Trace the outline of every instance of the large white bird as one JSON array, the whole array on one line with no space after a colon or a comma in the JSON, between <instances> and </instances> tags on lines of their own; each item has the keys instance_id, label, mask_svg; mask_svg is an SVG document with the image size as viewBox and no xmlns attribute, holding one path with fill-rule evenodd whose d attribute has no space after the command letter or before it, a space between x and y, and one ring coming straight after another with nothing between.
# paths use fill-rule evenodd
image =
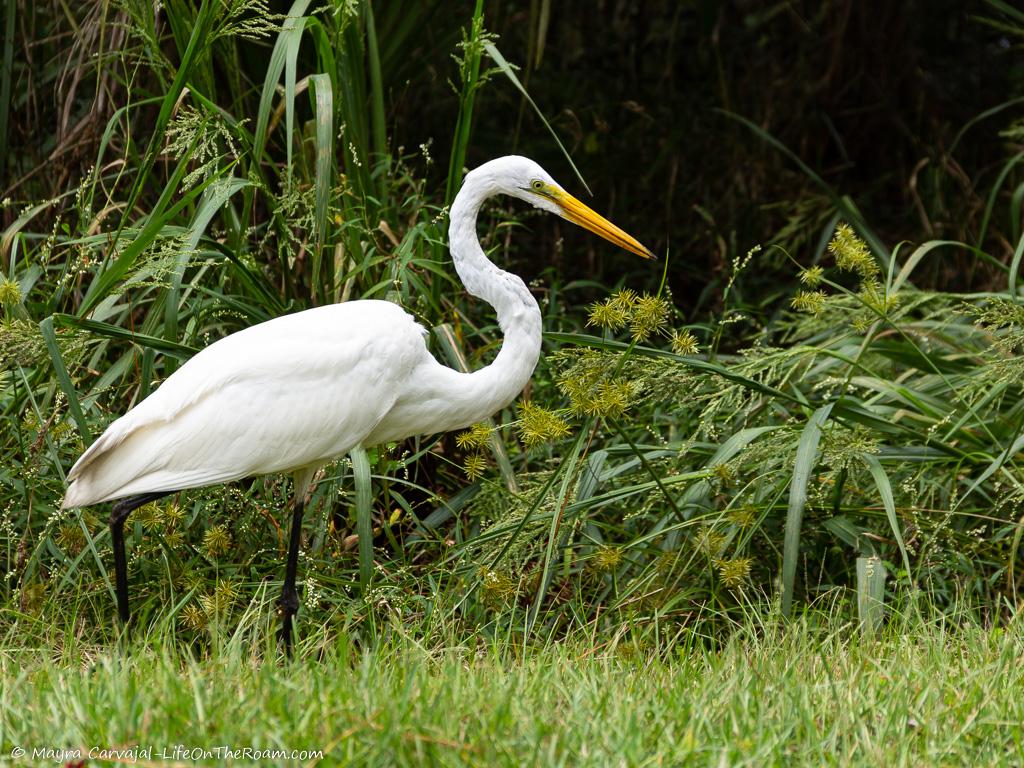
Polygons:
<instances>
[{"instance_id":1,"label":"large white bird","mask_svg":"<svg viewBox=\"0 0 1024 768\"><path fill-rule=\"evenodd\" d=\"M292 527L281 603L285 650L291 650L291 620L299 605L295 583L304 499L315 471L324 464L357 449L413 436L460 429L487 418L511 402L523 390L538 361L542 329L540 307L520 277L499 269L485 255L476 236L476 217L484 200L499 193L514 196L575 223L642 257L654 255L636 240L567 193L534 161L516 155L493 160L468 173L450 211L449 240L454 265L467 291L493 306L505 339L493 363L469 374L440 365L426 348L424 328L396 304L377 300L361 300L311 309L268 321L225 337L196 354L141 403L117 420L88 448L71 469L63 507L80 507L117 499L109 519L115 562L116 592L120 619L129 620L123 529L127 516L141 505L174 492L268 473L291 472L295 477Z\"/></svg>"}]
</instances>

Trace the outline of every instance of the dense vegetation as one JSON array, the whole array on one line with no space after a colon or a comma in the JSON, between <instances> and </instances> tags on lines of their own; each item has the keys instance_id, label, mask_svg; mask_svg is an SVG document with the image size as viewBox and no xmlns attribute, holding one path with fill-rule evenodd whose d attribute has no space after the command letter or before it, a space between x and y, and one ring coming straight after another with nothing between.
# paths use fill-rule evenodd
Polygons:
<instances>
[{"instance_id":1,"label":"dense vegetation","mask_svg":"<svg viewBox=\"0 0 1024 768\"><path fill-rule=\"evenodd\" d=\"M289 311L354 298L389 298L433 327L432 350L452 366L484 365L501 341L491 311L462 293L445 253L445 213L468 164L515 149L539 157L571 189L582 186L551 135L562 137L597 195L594 204L665 256L653 270L507 201L492 206L479 234L494 260L534 280L545 313L545 356L521 404L464 433L382 446L371 456L375 495L369 508L351 504L351 465L343 459L325 469L305 516L300 654L332 646L340 630L366 640L395 627L427 638L484 636L519 644L573 634L656 649L726 636L741 617L839 597L837 611L876 631L891 602L943 612L970 606L992 623L1017 607L1023 490L1021 477L1024 310L1018 299L1022 238L1021 12L996 0L966 12L949 2L945 26L923 27L910 10L888 11L887 34L908 36L887 69L844 46L864 38L870 4L834 1L801 15L787 3L766 11L745 3L581 14L587 29L604 19L612 34L643 45L588 46L569 31L571 11L540 0L526 11L480 2L454 15L449 4L294 3L279 10L260 0L53 5L7 2L0 92L0 185L5 188L0 256L0 549L4 627L26 647L76 635L107 643L114 615L105 511L59 512L66 471L88 442L210 340ZM270 477L182 494L138 511L129 525L131 591L140 623L203 649L224 633L269 626L286 543L288 478ZM827 65L807 42L785 50L778 41L792 26L835 41ZM986 74L953 69L943 45L954 38ZM898 101L860 115L841 90ZM923 83L920 98L905 105L896 98ZM360 574L359 548L374 561Z\"/></svg>"}]
</instances>

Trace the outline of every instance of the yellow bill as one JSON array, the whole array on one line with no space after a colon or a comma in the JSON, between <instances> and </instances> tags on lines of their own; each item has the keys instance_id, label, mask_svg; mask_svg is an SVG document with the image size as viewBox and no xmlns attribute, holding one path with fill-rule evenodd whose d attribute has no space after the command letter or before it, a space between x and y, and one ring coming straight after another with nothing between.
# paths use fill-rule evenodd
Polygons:
<instances>
[{"instance_id":1,"label":"yellow bill","mask_svg":"<svg viewBox=\"0 0 1024 768\"><path fill-rule=\"evenodd\" d=\"M657 259L656 255L630 235L594 211L577 199L562 190L558 189L549 191L549 196L562 210L566 218L576 224L620 247L644 258Z\"/></svg>"}]
</instances>

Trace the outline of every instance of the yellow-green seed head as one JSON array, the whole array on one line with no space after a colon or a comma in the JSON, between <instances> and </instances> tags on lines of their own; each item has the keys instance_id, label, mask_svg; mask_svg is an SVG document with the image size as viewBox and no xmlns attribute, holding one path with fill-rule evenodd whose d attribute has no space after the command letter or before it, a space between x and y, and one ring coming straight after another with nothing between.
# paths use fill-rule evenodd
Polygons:
<instances>
[{"instance_id":1,"label":"yellow-green seed head","mask_svg":"<svg viewBox=\"0 0 1024 768\"><path fill-rule=\"evenodd\" d=\"M865 242L857 236L850 224L841 223L837 227L828 247L829 252L833 255L837 267L842 271L855 272L865 278L875 276L879 271L878 264L871 254Z\"/></svg>"},{"instance_id":2,"label":"yellow-green seed head","mask_svg":"<svg viewBox=\"0 0 1024 768\"><path fill-rule=\"evenodd\" d=\"M458 434L456 438L456 442L457 446L463 449L480 449L485 447L493 430L487 423L479 422L470 427L469 429Z\"/></svg>"},{"instance_id":3,"label":"yellow-green seed head","mask_svg":"<svg viewBox=\"0 0 1024 768\"><path fill-rule=\"evenodd\" d=\"M688 330L685 329L681 331L674 330L670 340L672 351L676 354L686 356L696 355L699 351L699 345L696 337Z\"/></svg>"},{"instance_id":4,"label":"yellow-green seed head","mask_svg":"<svg viewBox=\"0 0 1024 768\"><path fill-rule=\"evenodd\" d=\"M607 573L615 570L619 565L623 558L623 551L621 547L609 546L601 546L595 551L591 561L593 569L600 573Z\"/></svg>"},{"instance_id":5,"label":"yellow-green seed head","mask_svg":"<svg viewBox=\"0 0 1024 768\"><path fill-rule=\"evenodd\" d=\"M521 439L529 447L533 447L542 443L564 437L569 434L569 425L555 413L529 402L525 402L518 407L519 423L518 428Z\"/></svg>"},{"instance_id":6,"label":"yellow-green seed head","mask_svg":"<svg viewBox=\"0 0 1024 768\"><path fill-rule=\"evenodd\" d=\"M625 326L629 319L628 311L623 310L614 304L614 300L610 299L603 302L599 302L592 305L589 311L587 325L600 327L606 330L615 331Z\"/></svg>"},{"instance_id":7,"label":"yellow-green seed head","mask_svg":"<svg viewBox=\"0 0 1024 768\"><path fill-rule=\"evenodd\" d=\"M799 279L801 283L809 288L815 288L820 284L823 277L823 268L819 266L813 266L800 271L799 275Z\"/></svg>"},{"instance_id":8,"label":"yellow-green seed head","mask_svg":"<svg viewBox=\"0 0 1024 768\"><path fill-rule=\"evenodd\" d=\"M0 306L8 307L20 304L23 298L22 292L19 284L15 281L4 278L0 278Z\"/></svg>"},{"instance_id":9,"label":"yellow-green seed head","mask_svg":"<svg viewBox=\"0 0 1024 768\"><path fill-rule=\"evenodd\" d=\"M635 302L630 320L630 330L634 341L643 341L654 335L662 332L667 327L670 311L670 307L667 301L657 296L645 294Z\"/></svg>"},{"instance_id":10,"label":"yellow-green seed head","mask_svg":"<svg viewBox=\"0 0 1024 768\"><path fill-rule=\"evenodd\" d=\"M462 467L467 479L471 481L475 480L482 476L486 469L487 465L486 459L478 453L465 457Z\"/></svg>"},{"instance_id":11,"label":"yellow-green seed head","mask_svg":"<svg viewBox=\"0 0 1024 768\"><path fill-rule=\"evenodd\" d=\"M226 526L222 524L211 527L205 532L203 540L203 549L208 556L215 559L227 554L231 547L231 539L230 534Z\"/></svg>"},{"instance_id":12,"label":"yellow-green seed head","mask_svg":"<svg viewBox=\"0 0 1024 768\"><path fill-rule=\"evenodd\" d=\"M742 558L724 559L719 559L714 563L724 584L732 589L741 586L749 576L753 560L748 557L740 557Z\"/></svg>"}]
</instances>

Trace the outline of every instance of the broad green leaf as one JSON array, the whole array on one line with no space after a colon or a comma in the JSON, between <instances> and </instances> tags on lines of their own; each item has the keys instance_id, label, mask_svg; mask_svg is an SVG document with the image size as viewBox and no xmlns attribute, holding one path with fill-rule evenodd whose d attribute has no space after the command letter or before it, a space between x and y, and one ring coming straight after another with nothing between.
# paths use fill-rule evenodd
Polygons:
<instances>
[{"instance_id":1,"label":"broad green leaf","mask_svg":"<svg viewBox=\"0 0 1024 768\"><path fill-rule=\"evenodd\" d=\"M818 447L823 426L830 416L833 407L831 403L817 409L812 415L805 426L798 442L791 483L784 538L782 589L782 614L788 618L791 614L794 588L799 554L799 545L803 514L807 498L809 479L818 456Z\"/></svg>"},{"instance_id":2,"label":"broad green leaf","mask_svg":"<svg viewBox=\"0 0 1024 768\"><path fill-rule=\"evenodd\" d=\"M886 573L884 564L878 556L857 557L856 563L857 583L857 598L858 614L862 632L867 636L873 635L880 627L884 616L885 602L885 583Z\"/></svg>"},{"instance_id":3,"label":"broad green leaf","mask_svg":"<svg viewBox=\"0 0 1024 768\"><path fill-rule=\"evenodd\" d=\"M895 539L901 554L908 578L913 581L908 554L903 538L900 524L896 514L894 497L889 479L877 457L870 454L863 454L862 458L866 463L879 492Z\"/></svg>"},{"instance_id":4,"label":"broad green leaf","mask_svg":"<svg viewBox=\"0 0 1024 768\"><path fill-rule=\"evenodd\" d=\"M373 522L372 485L369 461L365 450L361 446L351 449L349 454L352 464L356 512L356 526L358 538L359 566L359 578L362 595L366 595L372 580L373 570Z\"/></svg>"},{"instance_id":5,"label":"broad green leaf","mask_svg":"<svg viewBox=\"0 0 1024 768\"><path fill-rule=\"evenodd\" d=\"M253 159L255 163L261 162L266 142L268 125L273 105L273 96L283 73L292 38L300 34L306 22L305 12L311 0L295 0L288 12L272 51L259 103L255 133ZM288 142L288 164L290 168L291 138L289 131ZM290 119L291 107L286 101L286 107Z\"/></svg>"},{"instance_id":6,"label":"broad green leaf","mask_svg":"<svg viewBox=\"0 0 1024 768\"><path fill-rule=\"evenodd\" d=\"M315 229L317 242L311 279L314 291L320 290L320 276L323 251L326 240L328 225L328 209L333 176L334 139L333 122L333 93L331 79L327 74L320 73L310 76L310 83L315 102L315 119L316 123L315 146L316 155L315 166ZM334 287L329 285L323 292L323 297L329 297Z\"/></svg>"}]
</instances>

